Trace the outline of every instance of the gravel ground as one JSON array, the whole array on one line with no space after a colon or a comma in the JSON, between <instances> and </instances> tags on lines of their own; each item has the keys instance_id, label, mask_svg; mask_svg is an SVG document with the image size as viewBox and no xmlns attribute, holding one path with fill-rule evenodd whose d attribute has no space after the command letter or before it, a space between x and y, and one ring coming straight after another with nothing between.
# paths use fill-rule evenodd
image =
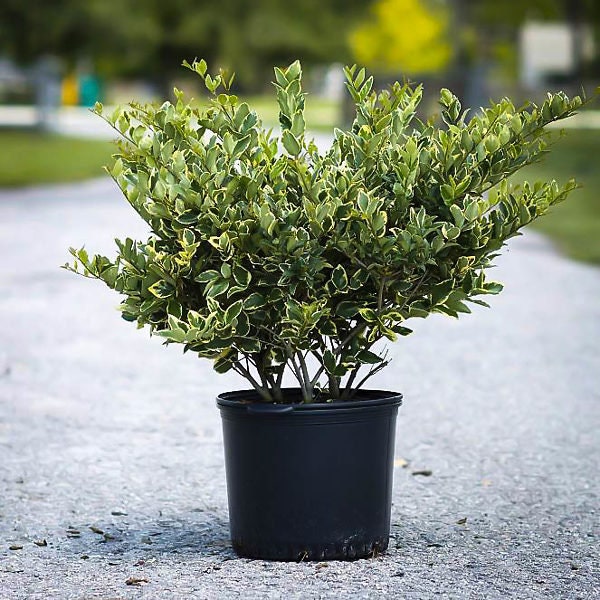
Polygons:
<instances>
[{"instance_id":1,"label":"gravel ground","mask_svg":"<svg viewBox=\"0 0 600 600\"><path fill-rule=\"evenodd\" d=\"M219 415L213 400L217 393L246 386L238 378L213 374L210 364L162 345L118 318L118 297L97 282L89 282L56 268L68 259L66 247L86 242L88 249L112 252L114 235L144 236L144 228L105 179L79 185L0 193L0 599L258 598L591 598L598 593L598 476L600 409L600 270L567 261L555 254L546 241L531 233L512 242L495 275L507 285L504 294L492 300L493 310L480 309L458 322L439 316L417 323L415 335L390 348L395 361L372 386L403 391L406 400L399 413L390 551L374 559L345 563L275 563L237 559L230 549Z\"/></svg>"}]
</instances>

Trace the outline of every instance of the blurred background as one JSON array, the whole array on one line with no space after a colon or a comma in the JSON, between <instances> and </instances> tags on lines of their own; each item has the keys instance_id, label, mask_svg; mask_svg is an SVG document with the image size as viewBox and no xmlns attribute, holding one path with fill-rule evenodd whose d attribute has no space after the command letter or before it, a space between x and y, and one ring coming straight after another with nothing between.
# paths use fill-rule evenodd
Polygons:
<instances>
[{"instance_id":1,"label":"blurred background","mask_svg":"<svg viewBox=\"0 0 600 600\"><path fill-rule=\"evenodd\" d=\"M98 100L108 105L133 100L163 100L171 97L174 85L203 102L198 79L180 66L183 59L205 58L212 70L223 68L237 73L233 91L251 101L267 125L277 125L277 111L270 83L273 65L284 66L299 57L303 63L307 92L307 126L315 132L331 133L333 127L348 121L351 110L343 85L342 65L356 63L369 67L380 87L400 78L425 84L424 113L433 115L440 86L450 87L466 106L476 108L508 95L517 103L541 99L549 89L592 95L600 80L600 2L593 0L290 0L284 3L273 0L169 0L2 0L0 7L0 187L78 180L101 174L100 166L109 160L111 149L104 124L86 110ZM579 259L600 264L600 206L594 190L600 189L599 142L600 113L594 100L569 124L571 130L545 163L532 167L524 176L564 179L576 175L584 185L577 202L568 203L541 225L568 254Z\"/></svg>"}]
</instances>

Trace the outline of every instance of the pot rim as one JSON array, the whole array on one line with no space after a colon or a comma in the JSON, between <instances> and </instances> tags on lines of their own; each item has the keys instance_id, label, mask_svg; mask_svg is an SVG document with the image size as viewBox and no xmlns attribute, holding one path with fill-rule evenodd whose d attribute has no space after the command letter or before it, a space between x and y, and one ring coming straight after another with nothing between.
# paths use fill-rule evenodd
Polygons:
<instances>
[{"instance_id":1,"label":"pot rim","mask_svg":"<svg viewBox=\"0 0 600 600\"><path fill-rule=\"evenodd\" d=\"M258 393L253 389L239 390L221 393L217 397L216 402L219 409L235 409L252 413L281 413L300 412L345 411L382 406L397 407L402 404L403 395L399 392L365 389L359 391L369 397L357 400L335 400L330 402L296 403L268 403L260 400L252 401L251 398L258 398ZM291 392L295 395L299 395L299 388L282 388L284 395Z\"/></svg>"}]
</instances>

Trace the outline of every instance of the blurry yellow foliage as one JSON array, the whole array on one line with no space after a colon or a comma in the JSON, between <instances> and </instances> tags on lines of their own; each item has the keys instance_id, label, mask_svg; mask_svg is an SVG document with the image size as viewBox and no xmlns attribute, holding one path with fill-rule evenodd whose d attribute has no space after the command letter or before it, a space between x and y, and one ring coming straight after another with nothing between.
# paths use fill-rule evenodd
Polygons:
<instances>
[{"instance_id":1,"label":"blurry yellow foliage","mask_svg":"<svg viewBox=\"0 0 600 600\"><path fill-rule=\"evenodd\" d=\"M376 0L371 10L372 16L370 20L358 26L350 35L350 45L357 62L379 72L402 72L406 74L420 74L437 72L446 68L451 56L451 46L447 36L447 30L449 18L448 11L442 8L428 6L423 0Z\"/></svg>"}]
</instances>

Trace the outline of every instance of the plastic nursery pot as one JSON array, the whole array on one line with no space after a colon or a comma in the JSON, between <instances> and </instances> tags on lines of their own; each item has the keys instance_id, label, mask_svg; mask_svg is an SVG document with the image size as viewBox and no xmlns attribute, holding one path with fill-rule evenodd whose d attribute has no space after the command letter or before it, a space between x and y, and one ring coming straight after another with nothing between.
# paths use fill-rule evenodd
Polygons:
<instances>
[{"instance_id":1,"label":"plastic nursery pot","mask_svg":"<svg viewBox=\"0 0 600 600\"><path fill-rule=\"evenodd\" d=\"M218 396L217 403L222 415L231 537L233 547L238 556L275 560L353 559L373 556L386 550L389 539L396 414L403 396L395 392L365 390L360 392L359 400L312 404L261 404L255 391L230 392ZM298 398L298 390L287 389L284 398Z\"/></svg>"}]
</instances>

